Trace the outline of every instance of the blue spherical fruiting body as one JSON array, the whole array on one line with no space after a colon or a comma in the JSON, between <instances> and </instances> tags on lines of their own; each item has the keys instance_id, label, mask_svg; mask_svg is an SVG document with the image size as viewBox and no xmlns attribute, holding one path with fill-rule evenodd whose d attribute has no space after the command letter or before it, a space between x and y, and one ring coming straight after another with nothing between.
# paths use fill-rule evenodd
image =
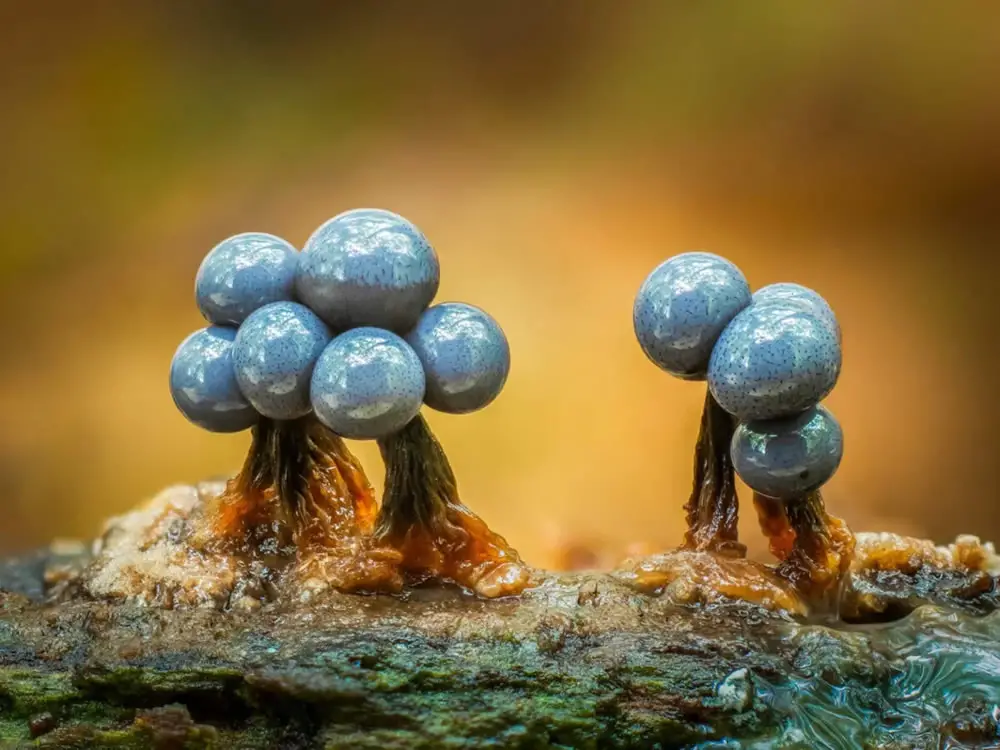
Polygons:
<instances>
[{"instance_id":1,"label":"blue spherical fruiting body","mask_svg":"<svg viewBox=\"0 0 1000 750\"><path fill-rule=\"evenodd\" d=\"M388 211L377 209L357 209L340 214L320 226L309 239L300 255L296 286L298 298L313 309L337 332L360 326L379 327L404 335L414 326L437 292L440 276L439 263L435 252L421 231L406 219Z\"/></svg>"},{"instance_id":2,"label":"blue spherical fruiting body","mask_svg":"<svg viewBox=\"0 0 1000 750\"><path fill-rule=\"evenodd\" d=\"M656 268L643 283L636 297L633 313L634 330L643 350L652 362L669 373L685 379L704 379L713 347L728 323L751 302L750 288L744 276L734 264L714 254L699 252L691 252L672 257Z\"/></svg>"},{"instance_id":3,"label":"blue spherical fruiting body","mask_svg":"<svg viewBox=\"0 0 1000 750\"><path fill-rule=\"evenodd\" d=\"M724 409L742 421L779 418L801 412L817 404L833 389L841 370L841 347L836 333L824 320L798 306L774 303L765 305L753 305L737 315L725 330L713 350L708 371L708 382L712 395Z\"/></svg>"},{"instance_id":4,"label":"blue spherical fruiting body","mask_svg":"<svg viewBox=\"0 0 1000 750\"><path fill-rule=\"evenodd\" d=\"M196 277L195 288L197 304L203 316L211 323L219 325L239 325L253 312L266 304L292 299L299 255L294 247L281 238L265 233L250 232L236 235L225 240L212 249L202 262Z\"/></svg>"},{"instance_id":5,"label":"blue spherical fruiting body","mask_svg":"<svg viewBox=\"0 0 1000 750\"><path fill-rule=\"evenodd\" d=\"M804 310L811 312L828 323L836 332L839 339L841 333L839 323L830 305L819 293L814 290L796 283L786 282L780 282L763 287L753 294L752 301L753 305L782 304L799 307Z\"/></svg>"},{"instance_id":6,"label":"blue spherical fruiting body","mask_svg":"<svg viewBox=\"0 0 1000 750\"><path fill-rule=\"evenodd\" d=\"M429 308L421 317L416 326L405 338L422 362L426 377L425 403L436 410L456 414L466 413L483 408L497 397L505 384L510 368L510 349L504 333L495 320L481 309L464 303L443 303Z\"/></svg>"},{"instance_id":7,"label":"blue spherical fruiting body","mask_svg":"<svg viewBox=\"0 0 1000 750\"><path fill-rule=\"evenodd\" d=\"M308 414L310 410L309 386L314 366L331 338L330 331L320 318L305 306L294 302L277 302L263 307L251 314L239 329L234 343L233 360L240 389L250 403L263 415L272 419L291 420Z\"/></svg>"},{"instance_id":8,"label":"blue spherical fruiting body","mask_svg":"<svg viewBox=\"0 0 1000 750\"><path fill-rule=\"evenodd\" d=\"M388 436L402 428L416 416L424 399L425 379L423 367L415 352L403 339L388 330L370 327L362 327L350 330L336 337L323 352L313 373L310 391L312 406L318 419L334 432L346 438L361 439L375 439Z\"/></svg>"},{"instance_id":9,"label":"blue spherical fruiting body","mask_svg":"<svg viewBox=\"0 0 1000 750\"><path fill-rule=\"evenodd\" d=\"M843 435L839 423L826 408L819 406L788 418L742 423L734 434L731 445L731 456L735 470L750 488L765 496L787 500L798 498L818 489L830 479L837 470L843 455Z\"/></svg>"},{"instance_id":10,"label":"blue spherical fruiting body","mask_svg":"<svg viewBox=\"0 0 1000 750\"><path fill-rule=\"evenodd\" d=\"M250 427L258 421L258 414L240 391L235 375L232 354L236 330L228 327L213 326L194 332L180 344L172 360L169 379L171 393L175 404L185 417L202 428L213 432L228 433L241 431Z\"/></svg>"}]
</instances>

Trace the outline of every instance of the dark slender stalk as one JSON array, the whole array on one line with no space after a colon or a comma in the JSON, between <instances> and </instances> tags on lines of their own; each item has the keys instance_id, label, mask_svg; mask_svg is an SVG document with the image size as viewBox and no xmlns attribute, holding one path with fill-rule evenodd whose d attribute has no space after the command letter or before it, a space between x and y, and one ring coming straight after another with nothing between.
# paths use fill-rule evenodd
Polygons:
<instances>
[{"instance_id":1,"label":"dark slender stalk","mask_svg":"<svg viewBox=\"0 0 1000 750\"><path fill-rule=\"evenodd\" d=\"M386 482L382 504L376 524L376 542L398 551L401 556L400 567L414 580L434 579L454 582L488 598L520 593L530 583L529 569L522 563L518 554L503 537L490 530L486 523L460 501L455 477L444 451L422 416L418 415L399 432L378 442L386 465Z\"/></svg>"},{"instance_id":2,"label":"dark slender stalk","mask_svg":"<svg viewBox=\"0 0 1000 750\"><path fill-rule=\"evenodd\" d=\"M251 553L290 556L302 545L336 546L342 537L369 532L375 504L371 490L357 461L342 440L309 416L289 421L262 419L253 429L250 449L242 470L230 482L207 511L212 527L200 535L207 546Z\"/></svg>"},{"instance_id":3,"label":"dark slender stalk","mask_svg":"<svg viewBox=\"0 0 1000 750\"><path fill-rule=\"evenodd\" d=\"M237 478L245 483L249 489L262 490L275 483L275 463L272 448L274 441L274 436L279 424L273 420L262 418L251 430L251 444L242 470Z\"/></svg>"},{"instance_id":4,"label":"dark slender stalk","mask_svg":"<svg viewBox=\"0 0 1000 750\"><path fill-rule=\"evenodd\" d=\"M811 561L818 561L832 541L827 526L827 516L824 503L819 492L813 492L801 498L785 503L785 512L796 541L795 548Z\"/></svg>"},{"instance_id":5,"label":"dark slender stalk","mask_svg":"<svg viewBox=\"0 0 1000 750\"><path fill-rule=\"evenodd\" d=\"M778 574L792 582L807 598L813 606L833 606L837 601L841 584L848 572L854 556L855 540L850 530L842 520L827 513L821 492L815 491L799 498L784 501L767 498L755 493L754 501L760 515L761 528L769 538L772 552L779 558Z\"/></svg>"},{"instance_id":6,"label":"dark slender stalk","mask_svg":"<svg viewBox=\"0 0 1000 750\"><path fill-rule=\"evenodd\" d=\"M399 431L377 442L386 466L386 478L381 509L376 524L376 537L402 539L411 528L420 528L434 537L441 537L454 541L460 540L465 534L464 529L453 523L448 514L448 508L461 506L455 476L445 453L423 416L419 414Z\"/></svg>"},{"instance_id":7,"label":"dark slender stalk","mask_svg":"<svg viewBox=\"0 0 1000 750\"><path fill-rule=\"evenodd\" d=\"M309 423L303 419L276 423L269 450L277 495L286 512L300 523L305 520L305 512L317 468L317 456L309 439Z\"/></svg>"},{"instance_id":8,"label":"dark slender stalk","mask_svg":"<svg viewBox=\"0 0 1000 750\"><path fill-rule=\"evenodd\" d=\"M685 547L698 550L710 550L745 557L745 546L738 542L738 499L735 486L735 476L730 455L730 443L736 426L735 419L720 406L711 393L707 391L695 453L693 490L685 507L688 527L685 536Z\"/></svg>"}]
</instances>

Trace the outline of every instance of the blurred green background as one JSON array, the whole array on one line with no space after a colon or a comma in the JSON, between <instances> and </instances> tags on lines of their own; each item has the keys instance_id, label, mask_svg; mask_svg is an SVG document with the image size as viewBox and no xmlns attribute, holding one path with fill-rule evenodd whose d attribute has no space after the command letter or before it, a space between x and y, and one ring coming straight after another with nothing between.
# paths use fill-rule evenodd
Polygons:
<instances>
[{"instance_id":1,"label":"blurred green background","mask_svg":"<svg viewBox=\"0 0 1000 750\"><path fill-rule=\"evenodd\" d=\"M507 330L515 360L506 391L492 407L470 416L428 415L452 457L466 501L537 564L565 567L611 563L627 552L668 547L680 539L703 387L673 379L646 362L630 330L633 295L647 272L668 255L695 248L718 252L740 264L755 287L789 279L814 286L832 302L845 330L845 372L829 403L846 428L846 460L826 492L829 504L857 529L889 529L947 540L962 531L1000 537L995 393L1000 259L1000 7L989 3L763 3L522 0L500 3L432 2L0 2L0 502L0 550L24 549L56 536L92 536L106 515L121 512L168 484L230 472L240 464L248 437L210 435L186 423L170 402L165 376L175 346L202 323L193 302L193 276L203 255L226 235L251 230L274 232L299 245L324 219L351 207L380 206L405 214L429 235L443 263L441 298L467 300L490 310ZM373 444L356 448L377 486L383 470ZM741 524L755 552L764 549L750 513Z\"/></svg>"}]
</instances>

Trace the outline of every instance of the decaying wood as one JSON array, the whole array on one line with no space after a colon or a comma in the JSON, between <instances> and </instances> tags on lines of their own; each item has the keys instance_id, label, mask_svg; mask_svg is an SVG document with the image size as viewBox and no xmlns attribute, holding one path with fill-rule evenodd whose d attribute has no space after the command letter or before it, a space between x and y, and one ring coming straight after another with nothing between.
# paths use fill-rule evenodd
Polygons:
<instances>
[{"instance_id":1,"label":"decaying wood","mask_svg":"<svg viewBox=\"0 0 1000 750\"><path fill-rule=\"evenodd\" d=\"M857 622L897 619L876 629L810 622L773 597L788 591L767 567L729 557L686 550L630 562L615 572L560 575L535 571L532 587L521 596L487 601L448 587L416 588L397 596L372 596L306 589L261 605L217 607L211 598L165 609L163 600L101 596L77 577L86 554L42 554L0 567L0 746L167 748L670 748L937 747L950 737L961 747L987 747L998 738L992 712L1000 698L1000 675L973 671L991 654L1000 664L1000 619L979 616L997 607L996 556L972 537L945 548L890 535L861 535L841 601L842 614ZM758 603L747 602L749 581L761 595Z\"/></svg>"}]
</instances>

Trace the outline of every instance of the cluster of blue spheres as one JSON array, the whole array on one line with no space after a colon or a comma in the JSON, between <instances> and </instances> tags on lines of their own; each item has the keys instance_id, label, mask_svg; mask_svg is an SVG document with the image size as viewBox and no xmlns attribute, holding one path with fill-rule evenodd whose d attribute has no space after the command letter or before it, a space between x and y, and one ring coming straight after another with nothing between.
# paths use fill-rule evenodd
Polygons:
<instances>
[{"instance_id":1,"label":"cluster of blue spheres","mask_svg":"<svg viewBox=\"0 0 1000 750\"><path fill-rule=\"evenodd\" d=\"M422 404L448 413L466 413L482 408L495 399L506 381L510 364L509 345L499 325L484 311L463 303L430 304L438 290L440 271L436 253L420 230L401 216L381 209L357 209L335 216L314 232L301 252L280 238L265 233L244 233L226 239L208 253L197 274L195 288L198 307L210 325L182 341L171 364L170 385L175 404L190 421L213 432L236 432L253 426L259 419L293 420L312 413L331 430L346 438L374 439L393 434L416 416Z\"/></svg>"},{"instance_id":2,"label":"cluster of blue spheres","mask_svg":"<svg viewBox=\"0 0 1000 750\"><path fill-rule=\"evenodd\" d=\"M712 395L719 405L739 421L730 447L734 468L751 489L767 496L790 500L820 488L835 472L843 455L843 435L837 420L819 402L831 392L841 372L841 331L830 305L817 292L792 282L769 285L752 294L747 280L735 264L711 253L693 252L674 256L657 267L642 284L634 304L633 323L640 345L651 361L667 372L684 379L707 380Z\"/></svg>"}]
</instances>

